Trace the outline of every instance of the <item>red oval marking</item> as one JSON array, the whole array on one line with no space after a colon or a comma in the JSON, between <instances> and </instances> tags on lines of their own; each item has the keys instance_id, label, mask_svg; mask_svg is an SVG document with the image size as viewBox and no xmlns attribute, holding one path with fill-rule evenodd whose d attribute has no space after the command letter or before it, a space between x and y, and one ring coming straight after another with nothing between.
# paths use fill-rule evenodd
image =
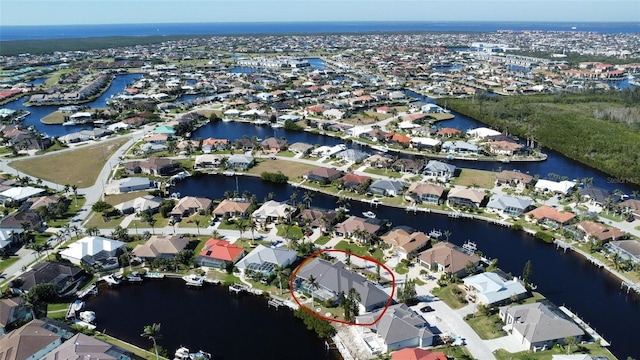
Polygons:
<instances>
[{"instance_id":1,"label":"red oval marking","mask_svg":"<svg viewBox=\"0 0 640 360\"><path fill-rule=\"evenodd\" d=\"M391 269L381 262L373 258L365 256L361 256L347 251L335 249L326 249L324 250L320 250L312 254L303 261L293 272L290 278L289 284L290 292L294 300L302 310L314 316L328 321L350 325L363 326L370 326L376 324L382 317L390 306L392 304L396 286L395 281L395 276ZM351 255L364 260L373 262L379 265L386 270L391 277L392 285L391 293L387 302L380 314L374 321L370 323L358 324L354 322L330 318L317 313L303 305L301 303L296 296L293 289L293 282L300 269L309 261L323 253L327 253L330 252L339 252Z\"/></svg>"}]
</instances>

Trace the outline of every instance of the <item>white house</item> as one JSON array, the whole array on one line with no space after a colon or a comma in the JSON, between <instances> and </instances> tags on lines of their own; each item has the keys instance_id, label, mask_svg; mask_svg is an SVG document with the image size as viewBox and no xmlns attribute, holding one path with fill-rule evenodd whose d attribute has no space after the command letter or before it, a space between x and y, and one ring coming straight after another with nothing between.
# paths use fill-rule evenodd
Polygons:
<instances>
[{"instance_id":1,"label":"white house","mask_svg":"<svg viewBox=\"0 0 640 360\"><path fill-rule=\"evenodd\" d=\"M0 200L3 204L8 201L13 201L20 202L29 198L40 194L44 192L45 190L41 188L37 188L28 186L24 187L13 187L6 190L0 193Z\"/></svg>"},{"instance_id":2,"label":"white house","mask_svg":"<svg viewBox=\"0 0 640 360\"><path fill-rule=\"evenodd\" d=\"M123 250L125 243L117 240L96 236L87 236L73 243L66 249L60 252L61 257L67 259L72 263L77 265L84 264L90 266L97 266L104 270L112 269L118 266L118 256Z\"/></svg>"},{"instance_id":3,"label":"white house","mask_svg":"<svg viewBox=\"0 0 640 360\"><path fill-rule=\"evenodd\" d=\"M365 348L369 350L372 354L382 353L386 353L410 347L423 347L432 346L434 335L429 329L429 325L424 318L412 310L404 304L398 304L389 307L382 315L384 309L368 314L363 315L356 317L356 324L372 324L377 318L381 316L380 320L369 326L357 326L362 340L366 345Z\"/></svg>"},{"instance_id":4,"label":"white house","mask_svg":"<svg viewBox=\"0 0 640 360\"><path fill-rule=\"evenodd\" d=\"M272 200L266 202L259 208L252 213L253 219L259 222L273 221L290 216L295 209L294 207L287 204L279 202Z\"/></svg>"},{"instance_id":5,"label":"white house","mask_svg":"<svg viewBox=\"0 0 640 360\"><path fill-rule=\"evenodd\" d=\"M259 245L246 256L236 263L237 268L244 272L248 270L256 272L261 272L268 276L279 266L285 268L292 264L297 258L297 252L283 248L267 247L263 245Z\"/></svg>"},{"instance_id":6,"label":"white house","mask_svg":"<svg viewBox=\"0 0 640 360\"><path fill-rule=\"evenodd\" d=\"M498 131L489 128L483 127L479 127L481 128L471 129L466 132L469 136L477 138L481 138L483 139L489 136L494 136L502 134Z\"/></svg>"},{"instance_id":7,"label":"white house","mask_svg":"<svg viewBox=\"0 0 640 360\"><path fill-rule=\"evenodd\" d=\"M575 182L565 180L558 182L553 181L549 180L539 179L534 186L536 190L547 192L548 191L554 193L567 194L568 191L576 186Z\"/></svg>"},{"instance_id":8,"label":"white house","mask_svg":"<svg viewBox=\"0 0 640 360\"><path fill-rule=\"evenodd\" d=\"M495 272L486 272L464 278L463 281L465 286L472 296L475 296L477 304L483 304L491 306L508 302L512 297L519 299L526 297L527 291L517 277L510 280L506 280Z\"/></svg>"}]
</instances>

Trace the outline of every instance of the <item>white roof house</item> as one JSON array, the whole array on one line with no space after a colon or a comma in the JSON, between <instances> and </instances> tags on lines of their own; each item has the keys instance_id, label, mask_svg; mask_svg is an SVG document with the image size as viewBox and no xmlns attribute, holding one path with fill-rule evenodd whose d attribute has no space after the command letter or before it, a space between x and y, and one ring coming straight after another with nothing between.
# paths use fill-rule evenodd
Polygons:
<instances>
[{"instance_id":1,"label":"white roof house","mask_svg":"<svg viewBox=\"0 0 640 360\"><path fill-rule=\"evenodd\" d=\"M256 221L263 222L269 220L275 220L289 216L290 212L294 211L295 208L287 204L279 202L272 200L266 202L259 208L253 212L252 216Z\"/></svg>"},{"instance_id":2,"label":"white roof house","mask_svg":"<svg viewBox=\"0 0 640 360\"><path fill-rule=\"evenodd\" d=\"M571 189L576 186L575 182L565 180L558 182L547 180L542 179L537 181L535 185L535 189L545 191L549 191L554 193L558 193L565 194Z\"/></svg>"},{"instance_id":3,"label":"white roof house","mask_svg":"<svg viewBox=\"0 0 640 360\"><path fill-rule=\"evenodd\" d=\"M259 245L246 256L236 263L236 266L243 271L249 270L262 272L268 275L278 266L284 268L292 264L297 258L297 253L298 252L282 248L273 248L262 245Z\"/></svg>"},{"instance_id":4,"label":"white roof house","mask_svg":"<svg viewBox=\"0 0 640 360\"><path fill-rule=\"evenodd\" d=\"M0 229L0 249L1 249L10 244L11 244L12 239L12 235L16 236L25 231L21 228L15 228L11 229L7 228L4 228Z\"/></svg>"},{"instance_id":5,"label":"white roof house","mask_svg":"<svg viewBox=\"0 0 640 360\"><path fill-rule=\"evenodd\" d=\"M430 147L434 147L441 143L440 140L432 138L424 137L414 137L412 138L411 139L411 143Z\"/></svg>"},{"instance_id":6,"label":"white roof house","mask_svg":"<svg viewBox=\"0 0 640 360\"><path fill-rule=\"evenodd\" d=\"M43 193L45 191L44 189L26 186L27 187L13 187L4 191L0 193L0 201L4 202L9 201L17 201L19 202L25 200L30 197Z\"/></svg>"},{"instance_id":7,"label":"white roof house","mask_svg":"<svg viewBox=\"0 0 640 360\"><path fill-rule=\"evenodd\" d=\"M75 264L79 264L83 263L91 266L96 263L102 262L107 259L117 256L118 251L124 247L125 243L117 240L96 236L89 236L83 238L72 244L66 249L61 251L59 255Z\"/></svg>"},{"instance_id":8,"label":"white roof house","mask_svg":"<svg viewBox=\"0 0 640 360\"><path fill-rule=\"evenodd\" d=\"M489 136L494 136L502 134L500 132L493 129L488 128L484 127L479 127L481 128L472 129L467 131L467 135L478 138L485 138Z\"/></svg>"},{"instance_id":9,"label":"white roof house","mask_svg":"<svg viewBox=\"0 0 640 360\"><path fill-rule=\"evenodd\" d=\"M510 280L506 280L496 273L492 272L485 272L463 279L465 286L470 289L476 297L476 303L491 305L504 302L508 300L513 296L520 298L528 292L517 277Z\"/></svg>"}]
</instances>

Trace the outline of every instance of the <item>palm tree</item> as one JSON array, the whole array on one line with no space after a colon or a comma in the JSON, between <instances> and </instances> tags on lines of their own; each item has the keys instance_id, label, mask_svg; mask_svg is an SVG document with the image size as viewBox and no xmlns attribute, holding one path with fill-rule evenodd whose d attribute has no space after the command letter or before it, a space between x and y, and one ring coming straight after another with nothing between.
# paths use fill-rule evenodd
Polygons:
<instances>
[{"instance_id":1,"label":"palm tree","mask_svg":"<svg viewBox=\"0 0 640 360\"><path fill-rule=\"evenodd\" d=\"M257 229L258 229L258 225L256 221L252 219L250 219L250 221L248 225L252 235L252 241L256 240L255 239L255 235L254 234Z\"/></svg>"},{"instance_id":2,"label":"palm tree","mask_svg":"<svg viewBox=\"0 0 640 360\"><path fill-rule=\"evenodd\" d=\"M99 230L96 226L92 226L85 229L85 233L90 236L95 236L99 234Z\"/></svg>"},{"instance_id":3,"label":"palm tree","mask_svg":"<svg viewBox=\"0 0 640 360\"><path fill-rule=\"evenodd\" d=\"M157 221L157 219L152 216L147 219L148 224L151 226L152 230L152 234L156 235L155 234L155 231L154 226Z\"/></svg>"},{"instance_id":4,"label":"palm tree","mask_svg":"<svg viewBox=\"0 0 640 360\"><path fill-rule=\"evenodd\" d=\"M309 207L310 209L312 200L315 194L313 192L309 191L305 191L303 195L303 200L306 204L308 209Z\"/></svg>"},{"instance_id":5,"label":"palm tree","mask_svg":"<svg viewBox=\"0 0 640 360\"><path fill-rule=\"evenodd\" d=\"M79 237L80 232L81 234L81 230L77 225L73 225L71 228L71 232L72 230L75 234L77 240Z\"/></svg>"},{"instance_id":6,"label":"palm tree","mask_svg":"<svg viewBox=\"0 0 640 360\"><path fill-rule=\"evenodd\" d=\"M315 306L314 291L314 290L318 288L318 286L317 279L312 275L310 275L307 279L307 283L311 291L312 301L312 306Z\"/></svg>"},{"instance_id":7,"label":"palm tree","mask_svg":"<svg viewBox=\"0 0 640 360\"><path fill-rule=\"evenodd\" d=\"M161 324L159 323L153 323L155 324L145 326L143 330L143 333L139 336L145 337L152 340L153 342L155 352L157 360L159 359L158 349L157 344L157 340L161 338L160 330L161 328Z\"/></svg>"},{"instance_id":8,"label":"palm tree","mask_svg":"<svg viewBox=\"0 0 640 360\"><path fill-rule=\"evenodd\" d=\"M172 219L169 221L169 225L172 226L173 230L173 234L175 235L175 226L177 223L178 222L174 219Z\"/></svg>"},{"instance_id":9,"label":"palm tree","mask_svg":"<svg viewBox=\"0 0 640 360\"><path fill-rule=\"evenodd\" d=\"M447 230L443 232L443 236L444 235L446 239L445 241L448 242L449 238L452 234L450 230Z\"/></svg>"},{"instance_id":10,"label":"palm tree","mask_svg":"<svg viewBox=\"0 0 640 360\"><path fill-rule=\"evenodd\" d=\"M246 231L248 226L247 223L241 220L236 223L236 228L239 230L240 234L240 238L243 238L243 235L245 231Z\"/></svg>"},{"instance_id":11,"label":"palm tree","mask_svg":"<svg viewBox=\"0 0 640 360\"><path fill-rule=\"evenodd\" d=\"M200 236L199 229L199 228L201 224L201 220L199 219L195 219L194 222L197 228L197 235Z\"/></svg>"},{"instance_id":12,"label":"palm tree","mask_svg":"<svg viewBox=\"0 0 640 360\"><path fill-rule=\"evenodd\" d=\"M71 186L69 184L65 184L63 190L65 194L66 195L69 191Z\"/></svg>"},{"instance_id":13,"label":"palm tree","mask_svg":"<svg viewBox=\"0 0 640 360\"><path fill-rule=\"evenodd\" d=\"M78 190L78 186L79 185L75 184L71 186L72 192L73 192L75 201L76 207L78 206L78 201L77 196Z\"/></svg>"}]
</instances>

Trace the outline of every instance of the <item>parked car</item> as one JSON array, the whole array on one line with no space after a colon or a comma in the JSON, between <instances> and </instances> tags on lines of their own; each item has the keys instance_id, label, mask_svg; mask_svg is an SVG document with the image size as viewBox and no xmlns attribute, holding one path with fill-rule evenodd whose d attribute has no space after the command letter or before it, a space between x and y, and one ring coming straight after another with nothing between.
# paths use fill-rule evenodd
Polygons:
<instances>
[{"instance_id":1,"label":"parked car","mask_svg":"<svg viewBox=\"0 0 640 360\"><path fill-rule=\"evenodd\" d=\"M425 306L419 309L423 313L432 312L436 310L431 307L432 306L426 305L428 306Z\"/></svg>"}]
</instances>

